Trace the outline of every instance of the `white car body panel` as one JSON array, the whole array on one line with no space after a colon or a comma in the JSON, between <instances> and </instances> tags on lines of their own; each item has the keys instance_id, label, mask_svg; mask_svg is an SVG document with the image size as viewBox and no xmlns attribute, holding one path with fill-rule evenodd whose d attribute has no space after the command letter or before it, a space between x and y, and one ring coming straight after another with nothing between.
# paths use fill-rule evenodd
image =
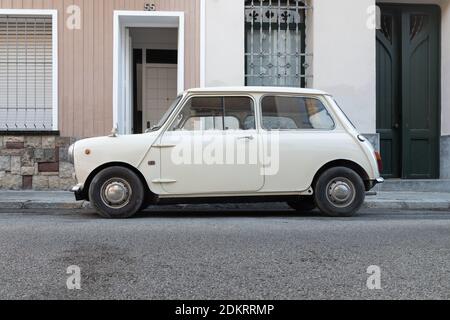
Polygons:
<instances>
[{"instance_id":1,"label":"white car body panel","mask_svg":"<svg viewBox=\"0 0 450 320\"><path fill-rule=\"evenodd\" d=\"M204 163L204 159L194 159L193 163L173 163L171 158L174 151L172 148L161 148L161 167L162 165L161 178L173 180L175 182L163 184L164 190L170 194L197 194L251 192L257 192L264 186L264 176L261 172L261 167L258 163L253 164L247 163L238 164L216 163ZM234 141L240 152L244 152L248 151L251 145L255 145L255 151L258 143L258 135L256 130L229 133L224 131L206 131L199 134L187 131L179 131L167 132L162 136L161 141L162 145L180 144L184 144L187 148L193 141L193 145L201 145L208 152L208 144L213 139L219 139L221 145L232 145ZM246 141L244 138L248 136L254 137L252 141Z\"/></svg>"},{"instance_id":2,"label":"white car body panel","mask_svg":"<svg viewBox=\"0 0 450 320\"><path fill-rule=\"evenodd\" d=\"M237 88L218 88L196 89L186 91L183 98L164 125L158 131L135 135L91 138L76 142L73 152L76 176L81 188L86 184L88 177L100 167L113 163L122 164L136 168L143 176L152 192L162 198L169 197L210 197L231 196L311 194L311 186L314 177L321 167L332 161L339 160L351 161L359 165L366 173L369 179L375 181L380 177L373 147L369 142L357 139L359 134L329 95L319 90L258 87L241 87ZM212 95L251 95L256 103L257 130L237 132L233 135L214 132L204 132L203 136L196 137L200 142L208 135L224 135L224 139L236 139L240 136L255 136L253 142L259 143L264 130L260 128L260 98L266 94L275 94L312 97L320 99L324 103L335 122L335 128L331 130L279 130L279 171L275 174L268 174L263 166L211 164L207 165L191 164L176 165L171 163L170 152L179 143L181 136L192 135L185 131L167 131L168 127L182 107L187 98L193 95ZM242 141L241 148L248 148L248 142Z\"/></svg>"},{"instance_id":3,"label":"white car body panel","mask_svg":"<svg viewBox=\"0 0 450 320\"><path fill-rule=\"evenodd\" d=\"M149 134L129 135L113 137L102 137L86 139L78 141L75 145L74 155L75 171L78 182L84 184L90 174L100 166L110 163L124 163L136 168L140 167L141 162L145 159L150 148L159 136L155 133L147 133ZM149 172L143 171L144 176Z\"/></svg>"}]
</instances>

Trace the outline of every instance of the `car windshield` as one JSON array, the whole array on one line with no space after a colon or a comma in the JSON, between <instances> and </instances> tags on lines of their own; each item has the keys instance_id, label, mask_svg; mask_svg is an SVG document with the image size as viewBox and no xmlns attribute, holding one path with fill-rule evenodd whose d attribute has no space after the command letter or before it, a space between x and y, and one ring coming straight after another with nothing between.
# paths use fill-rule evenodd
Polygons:
<instances>
[{"instance_id":1,"label":"car windshield","mask_svg":"<svg viewBox=\"0 0 450 320\"><path fill-rule=\"evenodd\" d=\"M151 131L157 130L162 127L167 120L175 109L181 100L183 96L181 95L179 95L173 102L156 126L152 127Z\"/></svg>"}]
</instances>

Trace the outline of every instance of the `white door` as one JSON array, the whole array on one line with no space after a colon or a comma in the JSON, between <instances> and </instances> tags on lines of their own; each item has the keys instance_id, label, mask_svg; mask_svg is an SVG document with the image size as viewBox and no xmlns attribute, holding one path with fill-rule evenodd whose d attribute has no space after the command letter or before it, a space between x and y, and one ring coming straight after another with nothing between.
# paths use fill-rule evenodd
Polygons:
<instances>
[{"instance_id":1,"label":"white door","mask_svg":"<svg viewBox=\"0 0 450 320\"><path fill-rule=\"evenodd\" d=\"M180 195L211 194L253 192L260 190L264 184L264 177L261 164L258 160L259 137L255 125L255 112L252 99L245 97L192 97L185 104L172 125L163 135L160 141L161 159L161 182L165 191L171 194ZM225 117L222 116L225 111Z\"/></svg>"},{"instance_id":2,"label":"white door","mask_svg":"<svg viewBox=\"0 0 450 320\"><path fill-rule=\"evenodd\" d=\"M143 73L143 99L142 108L143 112L142 116L143 122L142 127L144 131L157 124L161 118L170 106L177 96L177 65L169 64L146 64Z\"/></svg>"}]
</instances>

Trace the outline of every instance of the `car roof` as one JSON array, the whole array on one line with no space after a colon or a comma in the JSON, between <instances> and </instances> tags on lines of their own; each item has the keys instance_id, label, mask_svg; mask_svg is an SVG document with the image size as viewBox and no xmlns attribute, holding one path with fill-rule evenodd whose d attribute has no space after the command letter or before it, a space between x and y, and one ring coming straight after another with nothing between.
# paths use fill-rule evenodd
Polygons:
<instances>
[{"instance_id":1,"label":"car roof","mask_svg":"<svg viewBox=\"0 0 450 320\"><path fill-rule=\"evenodd\" d=\"M271 87L249 86L240 86L238 87L216 87L198 88L194 88L186 90L187 93L204 93L229 92L252 93L280 93L297 94L320 95L327 95L329 94L321 90L300 88L286 87Z\"/></svg>"}]
</instances>

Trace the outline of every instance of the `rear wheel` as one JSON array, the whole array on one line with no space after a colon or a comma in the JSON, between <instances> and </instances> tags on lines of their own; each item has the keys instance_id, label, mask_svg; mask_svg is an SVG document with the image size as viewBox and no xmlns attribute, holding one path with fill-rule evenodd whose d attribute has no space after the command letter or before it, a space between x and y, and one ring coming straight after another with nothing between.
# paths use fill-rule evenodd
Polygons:
<instances>
[{"instance_id":1,"label":"rear wheel","mask_svg":"<svg viewBox=\"0 0 450 320\"><path fill-rule=\"evenodd\" d=\"M334 217L347 217L352 216L360 209L364 202L365 196L365 187L362 178L354 171L345 167L337 167L326 170L319 178L315 186L315 200L318 207L323 214Z\"/></svg>"},{"instance_id":2,"label":"rear wheel","mask_svg":"<svg viewBox=\"0 0 450 320\"><path fill-rule=\"evenodd\" d=\"M92 181L89 190L89 195L91 203L96 210L102 217L109 218L129 218L138 212L142 207L144 203L145 191L141 181L135 173L129 169L123 167L115 166L104 169L97 174Z\"/></svg>"},{"instance_id":3,"label":"rear wheel","mask_svg":"<svg viewBox=\"0 0 450 320\"><path fill-rule=\"evenodd\" d=\"M314 201L314 197L310 196L306 196L308 197L303 197L293 200L288 201L287 204L293 209L299 212L307 212L305 213L312 211L316 208L316 205Z\"/></svg>"}]
</instances>

